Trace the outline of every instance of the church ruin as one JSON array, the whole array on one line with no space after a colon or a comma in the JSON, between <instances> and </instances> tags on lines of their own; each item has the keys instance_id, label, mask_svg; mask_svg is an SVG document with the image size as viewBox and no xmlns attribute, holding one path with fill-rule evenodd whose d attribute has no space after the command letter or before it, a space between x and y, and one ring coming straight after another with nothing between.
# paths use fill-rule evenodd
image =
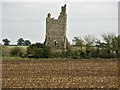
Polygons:
<instances>
[{"instance_id":1,"label":"church ruin","mask_svg":"<svg viewBox=\"0 0 120 90\"><path fill-rule=\"evenodd\" d=\"M53 50L65 50L66 51L68 47L68 41L66 36L66 32L67 28L66 29L67 24L67 20L66 7L66 3L65 5L61 7L61 11L59 16L58 19L51 18L51 14L49 12L46 18L46 34L45 45L48 46Z\"/></svg>"}]
</instances>

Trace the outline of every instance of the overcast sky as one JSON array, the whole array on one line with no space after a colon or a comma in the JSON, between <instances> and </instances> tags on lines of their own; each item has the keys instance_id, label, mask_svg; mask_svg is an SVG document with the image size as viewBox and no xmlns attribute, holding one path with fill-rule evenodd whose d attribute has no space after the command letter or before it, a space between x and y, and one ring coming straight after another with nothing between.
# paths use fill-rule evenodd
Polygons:
<instances>
[{"instance_id":1,"label":"overcast sky","mask_svg":"<svg viewBox=\"0 0 120 90\"><path fill-rule=\"evenodd\" d=\"M15 44L18 39L18 38L23 37L21 38L27 39L34 43L35 42L44 42L45 38L46 28L46 17L48 13L52 13L52 17L56 18L59 16L61 9L61 5L62 7L65 3L63 2L3 2L2 5L2 23L3 29L2 34L2 38L6 38L10 39L11 43L13 43ZM72 42L73 37L78 36L83 37L88 34L93 35L97 38L100 38L101 34L106 33L111 33L118 34L118 3L116 2L68 2L66 3L67 5L67 37L70 42Z\"/></svg>"}]
</instances>

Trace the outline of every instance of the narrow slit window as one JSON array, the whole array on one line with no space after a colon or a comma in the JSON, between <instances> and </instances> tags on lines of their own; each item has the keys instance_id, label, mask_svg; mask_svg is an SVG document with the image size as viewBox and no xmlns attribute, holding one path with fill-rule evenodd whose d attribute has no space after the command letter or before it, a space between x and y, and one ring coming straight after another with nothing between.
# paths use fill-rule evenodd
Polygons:
<instances>
[{"instance_id":1,"label":"narrow slit window","mask_svg":"<svg viewBox=\"0 0 120 90\"><path fill-rule=\"evenodd\" d=\"M57 46L57 41L54 41L54 45Z\"/></svg>"}]
</instances>

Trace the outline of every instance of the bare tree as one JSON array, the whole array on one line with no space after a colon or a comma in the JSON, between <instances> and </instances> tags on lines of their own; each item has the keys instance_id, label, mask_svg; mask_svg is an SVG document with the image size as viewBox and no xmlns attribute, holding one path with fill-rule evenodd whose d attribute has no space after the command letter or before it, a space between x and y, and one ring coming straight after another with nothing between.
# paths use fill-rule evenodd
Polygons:
<instances>
[{"instance_id":1,"label":"bare tree","mask_svg":"<svg viewBox=\"0 0 120 90\"><path fill-rule=\"evenodd\" d=\"M96 40L94 36L90 35L86 36L84 38L86 45L86 47L90 47L94 44L95 40Z\"/></svg>"},{"instance_id":2,"label":"bare tree","mask_svg":"<svg viewBox=\"0 0 120 90\"><path fill-rule=\"evenodd\" d=\"M84 38L86 45L85 43L86 49L86 54L89 58L90 57L91 51L93 47L95 41L95 37L91 35L87 35L89 36L85 36Z\"/></svg>"},{"instance_id":3,"label":"bare tree","mask_svg":"<svg viewBox=\"0 0 120 90\"><path fill-rule=\"evenodd\" d=\"M78 37L74 37L74 39L72 40L75 44L75 46L80 46L81 50L82 50L83 45L84 41L82 38Z\"/></svg>"},{"instance_id":4,"label":"bare tree","mask_svg":"<svg viewBox=\"0 0 120 90\"><path fill-rule=\"evenodd\" d=\"M111 33L107 33L109 34L102 34L102 38L104 42L103 43L104 48L106 49L106 53L108 54L108 58L110 58L110 53L112 49L112 46L113 40L115 37L115 35Z\"/></svg>"}]
</instances>

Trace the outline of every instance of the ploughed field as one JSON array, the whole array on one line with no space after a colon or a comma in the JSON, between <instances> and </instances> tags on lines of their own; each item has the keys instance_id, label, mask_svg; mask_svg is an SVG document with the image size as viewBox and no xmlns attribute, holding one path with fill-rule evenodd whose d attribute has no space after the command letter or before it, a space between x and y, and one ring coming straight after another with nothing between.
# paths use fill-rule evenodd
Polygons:
<instances>
[{"instance_id":1,"label":"ploughed field","mask_svg":"<svg viewBox=\"0 0 120 90\"><path fill-rule=\"evenodd\" d=\"M118 63L117 61L107 60L65 60L3 60L2 65L2 74L3 80L2 82L3 88L26 88L118 88Z\"/></svg>"}]
</instances>

